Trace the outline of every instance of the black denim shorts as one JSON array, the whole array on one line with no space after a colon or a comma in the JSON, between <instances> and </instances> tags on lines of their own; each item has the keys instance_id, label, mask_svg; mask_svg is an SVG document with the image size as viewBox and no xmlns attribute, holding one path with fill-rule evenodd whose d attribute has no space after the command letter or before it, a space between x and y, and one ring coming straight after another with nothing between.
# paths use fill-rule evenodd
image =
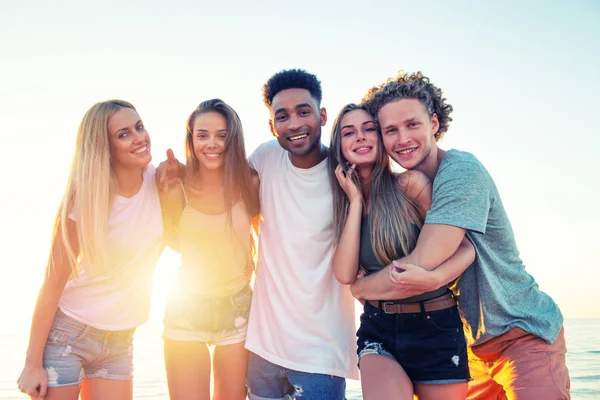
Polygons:
<instances>
[{"instance_id":1,"label":"black denim shorts","mask_svg":"<svg viewBox=\"0 0 600 400\"><path fill-rule=\"evenodd\" d=\"M467 350L462 323L456 306L436 311L405 314L386 314L380 309L367 302L364 307L364 313L360 316L361 323L357 333L358 355L360 359L369 354L377 354L385 356L397 361L403 368L411 380L415 383L442 384L467 382L470 378L468 366Z\"/></svg>"}]
</instances>

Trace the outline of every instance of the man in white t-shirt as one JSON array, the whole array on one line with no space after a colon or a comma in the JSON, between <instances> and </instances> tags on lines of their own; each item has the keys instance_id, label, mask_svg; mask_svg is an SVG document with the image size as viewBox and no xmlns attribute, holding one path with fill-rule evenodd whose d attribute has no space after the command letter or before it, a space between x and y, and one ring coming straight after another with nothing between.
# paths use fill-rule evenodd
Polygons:
<instances>
[{"instance_id":1,"label":"man in white t-shirt","mask_svg":"<svg viewBox=\"0 0 600 400\"><path fill-rule=\"evenodd\" d=\"M315 75L295 69L282 71L269 78L263 89L264 100L271 113L270 130L277 140L264 143L250 157L250 164L259 173L261 210L258 266L246 343L250 356L247 382L249 399L292 399L300 396L303 400L340 400L345 398L345 378L357 379L358 374L355 345L354 300L348 288L338 283L330 267L333 239L332 197L327 168L327 147L321 143L321 127L325 125L327 117L326 110L320 107L322 94L320 83Z\"/></svg>"}]
</instances>

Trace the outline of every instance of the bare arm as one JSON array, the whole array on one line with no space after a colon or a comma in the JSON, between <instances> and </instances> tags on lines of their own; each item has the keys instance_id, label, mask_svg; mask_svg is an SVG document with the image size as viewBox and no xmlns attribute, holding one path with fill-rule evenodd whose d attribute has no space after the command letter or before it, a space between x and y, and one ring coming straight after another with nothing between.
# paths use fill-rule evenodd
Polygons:
<instances>
[{"instance_id":1,"label":"bare arm","mask_svg":"<svg viewBox=\"0 0 600 400\"><path fill-rule=\"evenodd\" d=\"M181 214L185 205L185 200L182 183L180 182L179 184L173 185L166 191L159 191L159 195L161 203L166 244L174 251L179 251L179 244L177 230Z\"/></svg>"},{"instance_id":2,"label":"bare arm","mask_svg":"<svg viewBox=\"0 0 600 400\"><path fill-rule=\"evenodd\" d=\"M29 344L24 368L18 381L19 387L21 391L33 397L43 397L47 389L47 376L43 364L43 355L47 338L58 307L58 301L71 274L72 268L68 258L62 235L58 231L53 242L50 260L46 269L46 275L38 295L34 310L31 326ZM69 219L67 223L67 233L74 248L75 253L79 253L77 238L76 223Z\"/></svg>"},{"instance_id":3,"label":"bare arm","mask_svg":"<svg viewBox=\"0 0 600 400\"><path fill-rule=\"evenodd\" d=\"M465 236L465 229L447 225L425 225L422 229L415 248L411 254L395 262L398 268L389 265L381 271L358 281L351 288L354 297L372 300L381 300L402 299L434 290L455 279L474 261L475 251L472 245ZM400 187L426 212L431 206L431 185L426 177L416 171L410 171L410 175L402 174L399 180Z\"/></svg>"},{"instance_id":4,"label":"bare arm","mask_svg":"<svg viewBox=\"0 0 600 400\"><path fill-rule=\"evenodd\" d=\"M362 211L363 207L362 194L360 190L352 180L352 175L356 173L353 166L346 173L339 164L335 170L335 174L339 184L348 197L350 204L349 209L339 241L334 251L332 259L332 269L337 280L344 285L348 285L354 283L358 274L359 264L360 235Z\"/></svg>"}]
</instances>

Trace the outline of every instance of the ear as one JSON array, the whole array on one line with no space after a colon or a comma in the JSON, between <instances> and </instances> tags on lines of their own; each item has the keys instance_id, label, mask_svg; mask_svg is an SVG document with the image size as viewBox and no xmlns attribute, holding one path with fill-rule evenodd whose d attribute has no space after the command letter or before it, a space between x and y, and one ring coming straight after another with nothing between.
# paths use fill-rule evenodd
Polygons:
<instances>
[{"instance_id":1,"label":"ear","mask_svg":"<svg viewBox=\"0 0 600 400\"><path fill-rule=\"evenodd\" d=\"M438 117L436 113L434 113L431 118L431 131L432 135L438 134L437 133L439 129L439 122Z\"/></svg>"},{"instance_id":2,"label":"ear","mask_svg":"<svg viewBox=\"0 0 600 400\"><path fill-rule=\"evenodd\" d=\"M276 131L273 124L273 120L271 119L269 119L269 127L271 132L273 136L277 138L279 136Z\"/></svg>"},{"instance_id":3,"label":"ear","mask_svg":"<svg viewBox=\"0 0 600 400\"><path fill-rule=\"evenodd\" d=\"M321 126L325 126L327 121L327 112L325 108L321 108L320 111L321 122Z\"/></svg>"}]
</instances>

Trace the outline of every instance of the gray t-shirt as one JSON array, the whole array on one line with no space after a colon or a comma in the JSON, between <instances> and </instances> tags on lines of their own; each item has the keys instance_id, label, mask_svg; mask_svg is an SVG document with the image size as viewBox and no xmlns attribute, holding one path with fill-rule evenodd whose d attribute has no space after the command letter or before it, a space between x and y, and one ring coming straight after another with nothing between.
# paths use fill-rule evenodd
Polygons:
<instances>
[{"instance_id":1,"label":"gray t-shirt","mask_svg":"<svg viewBox=\"0 0 600 400\"><path fill-rule=\"evenodd\" d=\"M472 154L450 149L445 154L433 183L433 204L425 219L425 224L440 224L460 227L465 229L476 250L476 259L451 288L459 300L459 308L463 320L467 342L471 346L483 343L516 327L552 343L556 340L563 322L563 317L556 303L546 294L540 290L533 277L526 272L518 251L510 222L503 206L496 186L487 170Z\"/></svg>"}]
</instances>

